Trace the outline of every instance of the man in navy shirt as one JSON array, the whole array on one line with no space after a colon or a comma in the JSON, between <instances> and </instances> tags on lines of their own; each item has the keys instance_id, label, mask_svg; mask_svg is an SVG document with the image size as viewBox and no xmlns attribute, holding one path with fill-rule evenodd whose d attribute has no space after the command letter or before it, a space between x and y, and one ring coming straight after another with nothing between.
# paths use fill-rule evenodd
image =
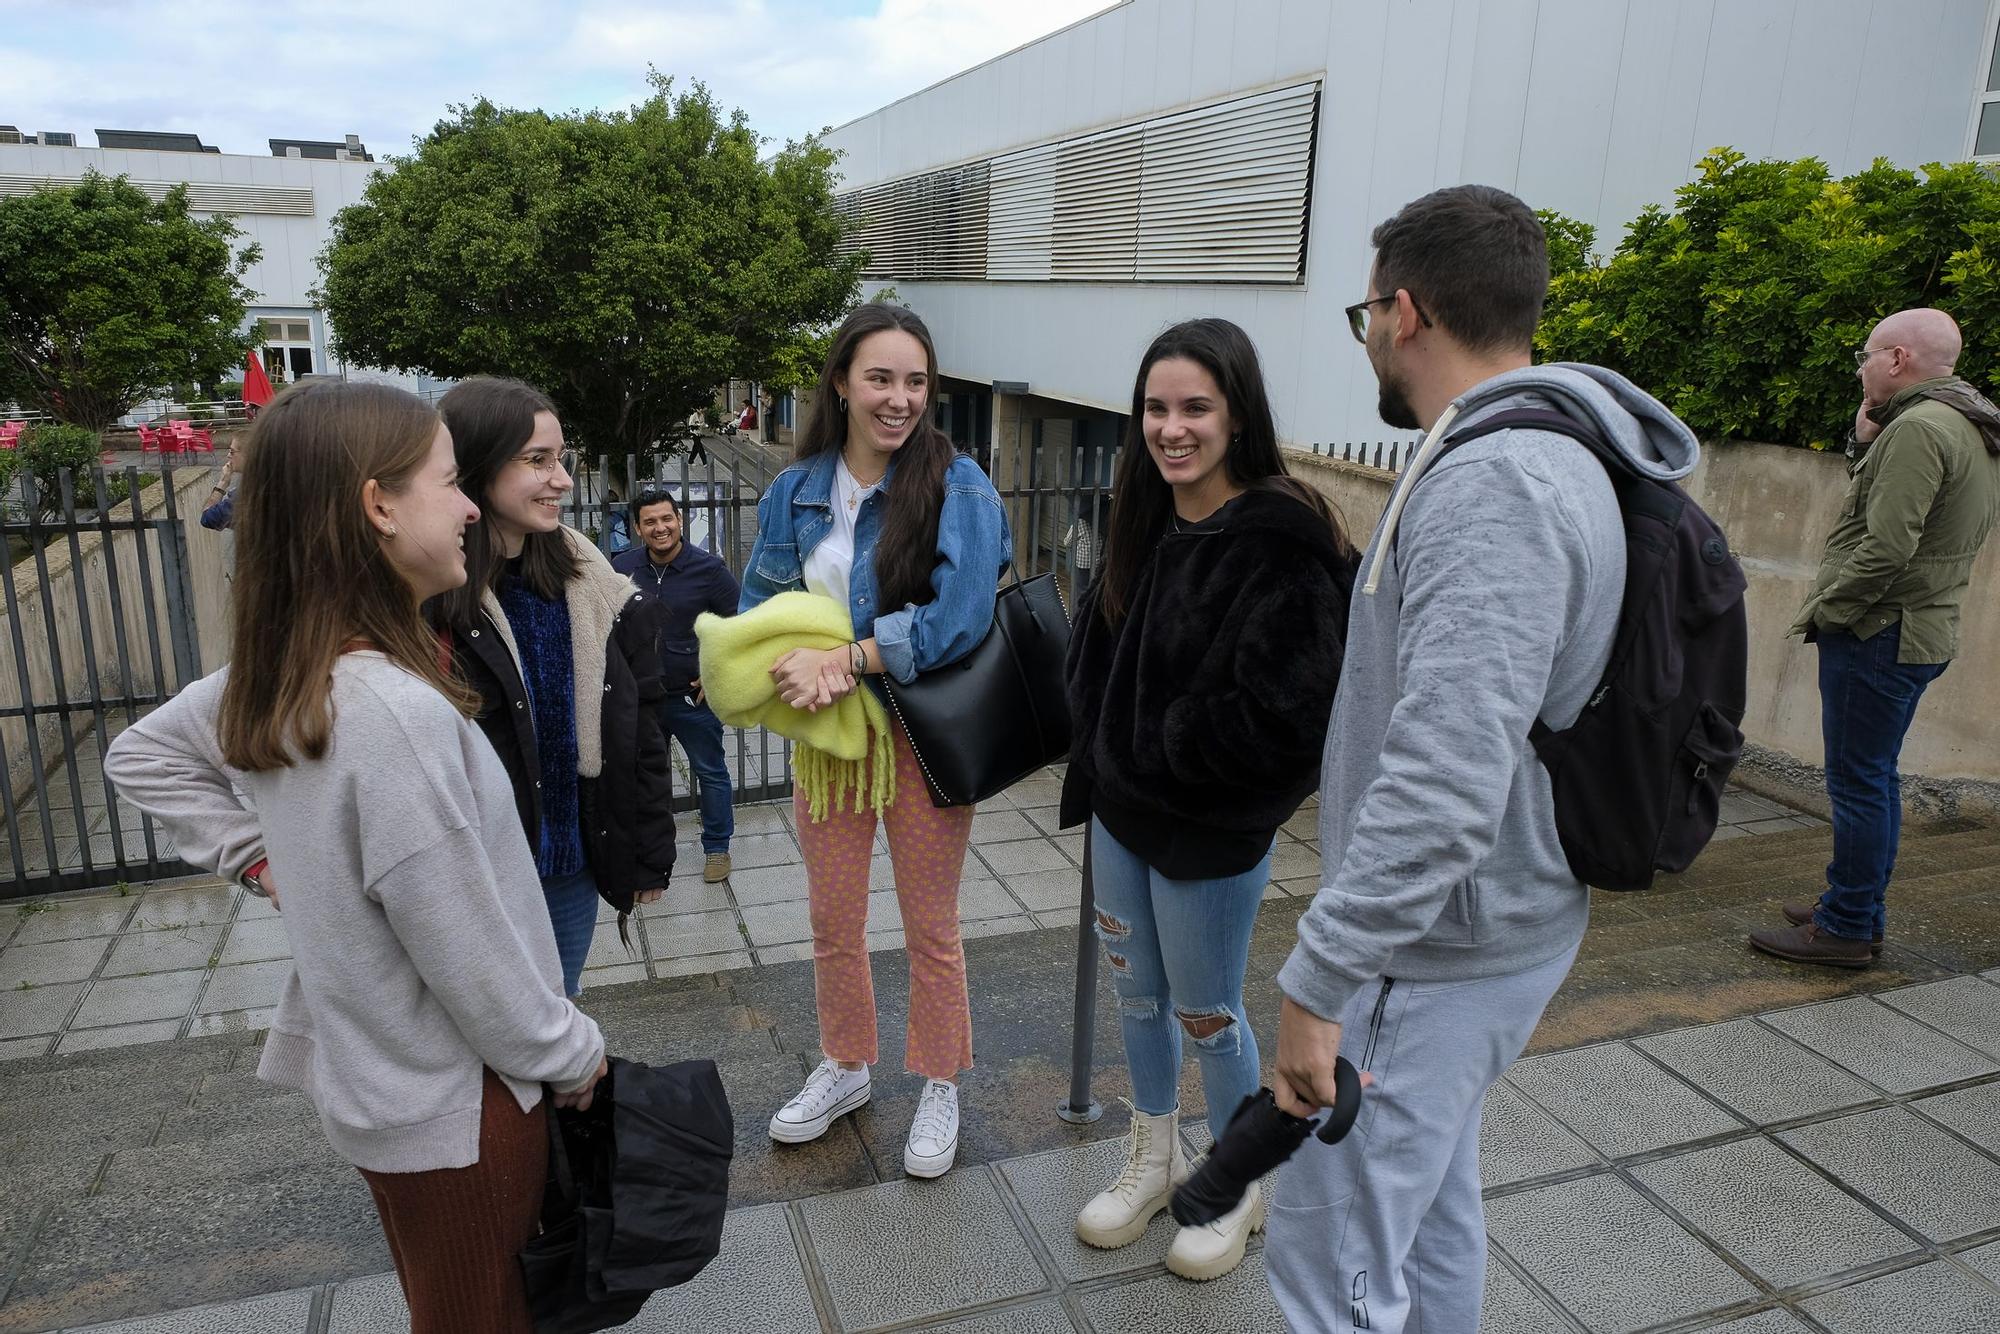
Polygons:
<instances>
[{"instance_id":1,"label":"man in navy shirt","mask_svg":"<svg viewBox=\"0 0 2000 1334\"><path fill-rule=\"evenodd\" d=\"M641 543L615 555L613 568L630 576L642 590L653 592L664 610L660 642L661 678L666 690L660 716L663 730L680 741L694 776L701 816L705 882L714 884L728 878L731 868L729 848L734 829L731 780L724 763L722 724L705 702L699 679L698 645L692 624L704 610L724 616L736 614L740 586L719 556L685 543L681 512L673 495L662 487L641 487L627 509L630 522Z\"/></svg>"}]
</instances>

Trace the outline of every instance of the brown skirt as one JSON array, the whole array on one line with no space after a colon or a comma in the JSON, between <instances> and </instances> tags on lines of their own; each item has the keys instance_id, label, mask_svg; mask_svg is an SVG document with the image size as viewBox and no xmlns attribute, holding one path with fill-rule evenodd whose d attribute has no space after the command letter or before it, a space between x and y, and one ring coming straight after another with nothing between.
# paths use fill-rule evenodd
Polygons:
<instances>
[{"instance_id":1,"label":"brown skirt","mask_svg":"<svg viewBox=\"0 0 2000 1334\"><path fill-rule=\"evenodd\" d=\"M533 1334L518 1254L537 1233L547 1170L547 1100L525 1115L503 1081L489 1068L484 1072L479 1161L470 1167L406 1173L361 1172L372 1194L411 1315L411 1334Z\"/></svg>"}]
</instances>

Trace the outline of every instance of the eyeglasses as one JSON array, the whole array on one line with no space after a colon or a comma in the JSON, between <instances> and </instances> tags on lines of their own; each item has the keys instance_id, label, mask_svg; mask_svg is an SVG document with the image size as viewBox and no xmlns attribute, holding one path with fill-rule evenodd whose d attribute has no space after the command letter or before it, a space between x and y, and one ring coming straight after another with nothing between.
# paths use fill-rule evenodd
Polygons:
<instances>
[{"instance_id":1,"label":"eyeglasses","mask_svg":"<svg viewBox=\"0 0 2000 1334\"><path fill-rule=\"evenodd\" d=\"M1352 333L1356 341L1365 344L1371 310L1374 306L1393 304L1398 298L1393 294L1355 303L1344 309ZM1422 327L1432 327L1433 322L1413 296L1411 302Z\"/></svg>"},{"instance_id":2,"label":"eyeglasses","mask_svg":"<svg viewBox=\"0 0 2000 1334\"><path fill-rule=\"evenodd\" d=\"M572 450L555 451L544 449L538 449L517 456L517 461L525 464L539 477L546 478L552 475L558 468L566 474L574 474L577 454Z\"/></svg>"},{"instance_id":3,"label":"eyeglasses","mask_svg":"<svg viewBox=\"0 0 2000 1334\"><path fill-rule=\"evenodd\" d=\"M1870 349L1866 348L1856 350L1853 354L1857 369L1861 368L1871 356L1881 352L1894 350L1894 345Z\"/></svg>"}]
</instances>

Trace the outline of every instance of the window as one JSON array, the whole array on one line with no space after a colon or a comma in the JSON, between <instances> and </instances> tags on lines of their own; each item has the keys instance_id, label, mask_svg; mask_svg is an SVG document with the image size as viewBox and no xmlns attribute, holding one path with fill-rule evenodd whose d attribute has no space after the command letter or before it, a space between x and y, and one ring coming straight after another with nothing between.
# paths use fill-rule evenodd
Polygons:
<instances>
[{"instance_id":1,"label":"window","mask_svg":"<svg viewBox=\"0 0 2000 1334\"><path fill-rule=\"evenodd\" d=\"M1996 41L1993 23L1990 18L1986 37L1989 53L1983 87L1976 96L1970 131L1970 156L1977 158L2000 158L2000 41Z\"/></svg>"},{"instance_id":2,"label":"window","mask_svg":"<svg viewBox=\"0 0 2000 1334\"><path fill-rule=\"evenodd\" d=\"M258 334L264 346L264 357L267 373L274 382L291 382L316 371L311 319L277 318L261 318L258 322Z\"/></svg>"}]
</instances>

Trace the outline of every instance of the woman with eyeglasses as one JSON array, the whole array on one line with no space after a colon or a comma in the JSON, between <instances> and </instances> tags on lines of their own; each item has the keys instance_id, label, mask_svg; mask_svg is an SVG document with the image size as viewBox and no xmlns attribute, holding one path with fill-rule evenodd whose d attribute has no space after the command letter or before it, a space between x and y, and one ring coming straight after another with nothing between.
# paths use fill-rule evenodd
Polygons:
<instances>
[{"instance_id":1,"label":"woman with eyeglasses","mask_svg":"<svg viewBox=\"0 0 2000 1334\"><path fill-rule=\"evenodd\" d=\"M659 724L658 607L655 599L616 571L588 539L561 524L560 507L574 486L560 422L550 399L520 380L478 376L454 386L437 405L452 438L462 488L480 508L480 521L464 531L467 581L431 606L451 660L482 699L477 721L506 767L543 888L561 959L565 994L577 996L602 899L618 910L621 938L632 907L660 897L675 862L670 760Z\"/></svg>"},{"instance_id":2,"label":"woman with eyeglasses","mask_svg":"<svg viewBox=\"0 0 2000 1334\"><path fill-rule=\"evenodd\" d=\"M1137 1240L1189 1170L1179 1139L1179 1085L1185 1048L1198 1058L1210 1128L1218 1137L1241 1102L1260 1088L1259 1052L1242 999L1252 933L1271 870L1276 832L1315 785L1342 657L1355 554L1326 500L1287 474L1254 345L1240 327L1221 319L1194 319L1160 333L1139 362L1125 447L1119 457L1103 564L1078 610L1067 670L1073 741L1058 820L1064 827L1089 820L1096 927L1111 965L1134 1100L1127 1159L1112 1182L1081 1209L1075 1232L1086 1245L1110 1250ZM1181 1229L1166 1256L1168 1270L1197 1281L1219 1278L1240 1263L1249 1235L1263 1226L1263 1202L1254 1183L1239 1206L1213 1223Z\"/></svg>"}]
</instances>

